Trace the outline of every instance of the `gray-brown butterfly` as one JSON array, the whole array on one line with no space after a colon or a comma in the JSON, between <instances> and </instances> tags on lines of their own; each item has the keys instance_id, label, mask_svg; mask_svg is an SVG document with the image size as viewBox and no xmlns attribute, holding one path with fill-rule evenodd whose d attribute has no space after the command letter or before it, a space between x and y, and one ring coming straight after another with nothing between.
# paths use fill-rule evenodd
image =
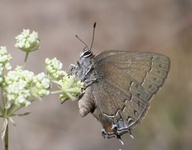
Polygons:
<instances>
[{"instance_id":1,"label":"gray-brown butterfly","mask_svg":"<svg viewBox=\"0 0 192 150\"><path fill-rule=\"evenodd\" d=\"M111 50L105 51L95 56L92 53L88 46L84 43L86 46L80 56L79 60L76 64L72 66L71 73L75 75L77 79L81 80L84 84L85 90L84 94L78 102L79 107L79 111L82 117L86 116L88 113L92 113L95 118L100 121L103 127L102 131L102 135L107 138L117 137L121 142L121 136L125 133L129 133L132 138L131 130L139 124L145 116L149 108L149 103L154 94L155 94L163 84L168 74L170 66L170 61L168 57L164 55L156 53L150 52L139 52L129 51ZM94 24L94 29L95 29L96 24ZM94 36L94 30L93 31L93 38Z\"/></svg>"}]
</instances>

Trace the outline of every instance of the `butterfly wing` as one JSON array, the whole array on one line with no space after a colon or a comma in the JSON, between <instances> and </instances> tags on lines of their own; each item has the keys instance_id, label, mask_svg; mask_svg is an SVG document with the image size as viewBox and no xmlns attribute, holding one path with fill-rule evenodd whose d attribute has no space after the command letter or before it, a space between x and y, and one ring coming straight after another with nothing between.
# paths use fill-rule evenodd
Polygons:
<instances>
[{"instance_id":1,"label":"butterfly wing","mask_svg":"<svg viewBox=\"0 0 192 150\"><path fill-rule=\"evenodd\" d=\"M94 60L95 64L94 73L97 74L97 81L91 85L91 96L96 106L93 115L102 123L103 127L103 134L106 138L110 138L116 136L119 138L123 134L130 131L139 124L144 117L149 107L149 102L153 95L157 92L164 82L166 78L169 71L170 63L169 58L163 55L155 53L141 52L132 52L124 51L112 50L110 51L106 51L96 56Z\"/></svg>"}]
</instances>

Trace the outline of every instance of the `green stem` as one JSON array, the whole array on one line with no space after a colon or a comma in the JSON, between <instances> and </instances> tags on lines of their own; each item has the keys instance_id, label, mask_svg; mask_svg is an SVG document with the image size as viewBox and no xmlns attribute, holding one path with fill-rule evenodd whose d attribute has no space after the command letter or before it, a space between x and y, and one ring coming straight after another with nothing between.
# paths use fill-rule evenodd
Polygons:
<instances>
[{"instance_id":1,"label":"green stem","mask_svg":"<svg viewBox=\"0 0 192 150\"><path fill-rule=\"evenodd\" d=\"M2 103L3 107L5 107L5 99L3 93L3 89L1 88L2 101L3 105Z\"/></svg>"},{"instance_id":2,"label":"green stem","mask_svg":"<svg viewBox=\"0 0 192 150\"><path fill-rule=\"evenodd\" d=\"M7 118L7 114L8 110L6 109L4 109L3 117L6 118Z\"/></svg>"},{"instance_id":3,"label":"green stem","mask_svg":"<svg viewBox=\"0 0 192 150\"><path fill-rule=\"evenodd\" d=\"M57 90L59 91L52 91L51 94L56 94L64 92L61 90Z\"/></svg>"},{"instance_id":4,"label":"green stem","mask_svg":"<svg viewBox=\"0 0 192 150\"><path fill-rule=\"evenodd\" d=\"M19 106L15 106L14 104L14 106L10 108L7 114L8 117L10 117L16 113L17 111L23 107L25 106L23 105Z\"/></svg>"},{"instance_id":5,"label":"green stem","mask_svg":"<svg viewBox=\"0 0 192 150\"><path fill-rule=\"evenodd\" d=\"M23 66L24 69L25 67L25 65L28 58L29 52L26 52L25 58Z\"/></svg>"},{"instance_id":6,"label":"green stem","mask_svg":"<svg viewBox=\"0 0 192 150\"><path fill-rule=\"evenodd\" d=\"M4 114L2 106L0 104L0 113L3 117L3 112Z\"/></svg>"},{"instance_id":7,"label":"green stem","mask_svg":"<svg viewBox=\"0 0 192 150\"><path fill-rule=\"evenodd\" d=\"M16 106L13 104L12 104L8 110L7 112L7 116L5 117L10 117L12 115L10 114L14 114L12 112Z\"/></svg>"},{"instance_id":8,"label":"green stem","mask_svg":"<svg viewBox=\"0 0 192 150\"><path fill-rule=\"evenodd\" d=\"M8 126L9 122L9 120L6 126L6 128L4 140L4 150L8 150L9 148L8 141L9 143L9 136L8 138L9 134L8 132L9 132Z\"/></svg>"}]
</instances>

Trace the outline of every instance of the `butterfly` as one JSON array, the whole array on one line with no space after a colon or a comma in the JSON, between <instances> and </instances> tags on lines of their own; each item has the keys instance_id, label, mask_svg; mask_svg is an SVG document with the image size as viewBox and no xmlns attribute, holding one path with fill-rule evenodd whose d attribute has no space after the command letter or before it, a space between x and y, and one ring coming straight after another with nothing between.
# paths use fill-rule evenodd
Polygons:
<instances>
[{"instance_id":1,"label":"butterfly","mask_svg":"<svg viewBox=\"0 0 192 150\"><path fill-rule=\"evenodd\" d=\"M105 51L97 55L94 55L91 50L92 44L90 49L84 42L85 46L86 45L83 51L80 55L79 61L71 67L71 73L75 75L77 79L83 82L85 90L83 96L79 99L78 103L79 107L79 112L82 117L86 116L88 113L92 113L95 118L100 121L103 127L102 134L106 139L115 137L122 142L121 137L123 134L128 133L132 137L133 137L131 132L142 120L145 116L149 108L151 99L157 92L164 82L167 77L170 67L170 60L167 56L160 54L152 52L139 52L131 51L111 50ZM94 29L95 29L96 24L95 22Z\"/></svg>"}]
</instances>

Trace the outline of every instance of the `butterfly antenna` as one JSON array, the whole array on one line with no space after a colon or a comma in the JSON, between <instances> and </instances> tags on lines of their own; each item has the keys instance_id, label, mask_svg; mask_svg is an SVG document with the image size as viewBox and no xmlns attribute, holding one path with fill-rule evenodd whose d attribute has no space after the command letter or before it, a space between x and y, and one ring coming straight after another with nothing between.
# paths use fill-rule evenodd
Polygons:
<instances>
[{"instance_id":1,"label":"butterfly antenna","mask_svg":"<svg viewBox=\"0 0 192 150\"><path fill-rule=\"evenodd\" d=\"M96 22L94 22L93 27L93 31L92 40L91 44L90 49L91 50L93 46L95 34L96 24Z\"/></svg>"},{"instance_id":2,"label":"butterfly antenna","mask_svg":"<svg viewBox=\"0 0 192 150\"><path fill-rule=\"evenodd\" d=\"M89 49L89 48L85 42L77 35L75 35L77 39L78 38L85 46L86 47Z\"/></svg>"},{"instance_id":3,"label":"butterfly antenna","mask_svg":"<svg viewBox=\"0 0 192 150\"><path fill-rule=\"evenodd\" d=\"M78 38L85 46L86 47L91 51L91 50L93 46L95 33L96 23L96 21L93 26L93 33L92 40L90 48L88 46L78 35L75 35L77 39Z\"/></svg>"}]
</instances>

